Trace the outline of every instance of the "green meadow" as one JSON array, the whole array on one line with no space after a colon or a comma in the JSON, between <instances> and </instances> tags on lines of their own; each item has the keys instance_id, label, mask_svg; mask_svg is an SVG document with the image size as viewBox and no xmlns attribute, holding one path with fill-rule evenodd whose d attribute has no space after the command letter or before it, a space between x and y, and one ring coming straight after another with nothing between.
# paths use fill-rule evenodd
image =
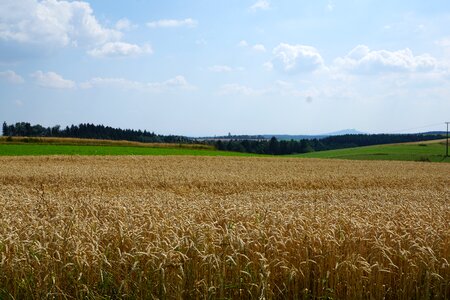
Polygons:
<instances>
[{"instance_id":1,"label":"green meadow","mask_svg":"<svg viewBox=\"0 0 450 300\"><path fill-rule=\"evenodd\" d=\"M4 139L0 141L0 156L23 156L32 155L36 156L51 155L92 155L103 156L110 155L114 156L121 155L181 155L204 156L242 156L246 157L255 156L268 156L248 153L244 153L224 151L218 151L211 147L205 145L149 144L137 143L133 144L125 142L94 141L78 139L69 139L65 141L62 139L52 140L41 139L36 142L34 140L26 142L6 142ZM410 161L437 162L450 162L450 158L445 156L445 142L441 141L435 142L411 143L399 144L391 144L313 152L279 157L317 158L330 159L371 160L387 160Z\"/></svg>"},{"instance_id":2,"label":"green meadow","mask_svg":"<svg viewBox=\"0 0 450 300\"><path fill-rule=\"evenodd\" d=\"M342 149L307 153L296 155L292 155L293 157L312 158L348 159L353 160L392 160L407 161L440 162L450 162L450 158L445 156L445 142L439 141L441 142L429 143L430 142L418 143L392 144L361 147Z\"/></svg>"},{"instance_id":3,"label":"green meadow","mask_svg":"<svg viewBox=\"0 0 450 300\"><path fill-rule=\"evenodd\" d=\"M66 145L44 144L0 144L0 156L22 156L33 155L37 156L48 155L96 155L100 156L111 155L182 155L205 156L256 156L251 154L245 153L230 152L204 149L175 148L157 147L153 148L149 147L121 146L89 145Z\"/></svg>"}]
</instances>

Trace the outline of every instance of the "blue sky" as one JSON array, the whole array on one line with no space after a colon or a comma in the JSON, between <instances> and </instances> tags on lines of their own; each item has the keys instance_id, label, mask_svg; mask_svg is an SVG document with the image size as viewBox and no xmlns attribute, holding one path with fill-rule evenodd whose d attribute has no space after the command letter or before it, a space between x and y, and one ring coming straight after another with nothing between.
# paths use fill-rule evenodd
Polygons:
<instances>
[{"instance_id":1,"label":"blue sky","mask_svg":"<svg viewBox=\"0 0 450 300\"><path fill-rule=\"evenodd\" d=\"M78 124L86 122L124 128L145 129L159 133L195 136L228 134L262 134L266 133L313 134L353 128L366 132L388 132L444 129L443 122L450 118L450 2L442 0L421 1L329 0L318 1L260 0L239 1L235 0L159 1L129 0L66 1L48 0L3 0L0 4L0 121L10 122L27 121L45 126Z\"/></svg>"}]
</instances>

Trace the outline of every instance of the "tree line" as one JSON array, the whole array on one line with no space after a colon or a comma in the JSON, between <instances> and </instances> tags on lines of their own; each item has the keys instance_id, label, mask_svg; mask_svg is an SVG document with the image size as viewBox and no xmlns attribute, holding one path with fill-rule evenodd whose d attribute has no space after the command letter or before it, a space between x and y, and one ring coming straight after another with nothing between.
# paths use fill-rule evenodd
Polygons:
<instances>
[{"instance_id":1,"label":"tree line","mask_svg":"<svg viewBox=\"0 0 450 300\"><path fill-rule=\"evenodd\" d=\"M320 139L284 140L277 140L274 136L269 140L218 140L213 142L218 150L254 153L259 154L282 155L302 153L348 148L375 145L410 142L414 142L437 139L441 139L442 135L408 134L346 134L348 135L332 136Z\"/></svg>"},{"instance_id":2,"label":"tree line","mask_svg":"<svg viewBox=\"0 0 450 300\"><path fill-rule=\"evenodd\" d=\"M302 140L298 141L294 140L277 140L274 136L269 140L226 140L228 141L219 140L212 142L218 150L229 151L252 153L259 154L282 155L298 153L304 153L313 151L317 149L323 148L319 140Z\"/></svg>"},{"instance_id":3,"label":"tree line","mask_svg":"<svg viewBox=\"0 0 450 300\"><path fill-rule=\"evenodd\" d=\"M183 136L171 135L160 135L153 132L137 130L113 128L108 126L89 124L90 123L67 126L63 129L58 125L51 127L44 127L38 124L36 126L26 122L21 122L9 125L4 121L2 128L3 136L16 136L39 137L61 137L84 138L95 139L118 140L124 140L148 143L193 143L192 139Z\"/></svg>"},{"instance_id":4,"label":"tree line","mask_svg":"<svg viewBox=\"0 0 450 300\"><path fill-rule=\"evenodd\" d=\"M58 125L51 127L45 127L24 122L8 125L5 121L3 124L3 136L53 137L64 137L81 138L134 141L148 143L182 143L186 144L197 143L212 145L219 150L252 153L259 154L282 155L302 153L373 145L394 143L415 142L442 138L442 135L422 134L351 134L336 136L331 136L321 139L279 140L274 137L270 139L259 140L249 139L210 140L198 141L194 139L183 136L171 135L160 135L153 132L137 130L113 128L108 126L89 124L83 124L67 126L63 129Z\"/></svg>"},{"instance_id":5,"label":"tree line","mask_svg":"<svg viewBox=\"0 0 450 300\"><path fill-rule=\"evenodd\" d=\"M325 143L330 147L335 149L339 148L343 148L375 145L382 144L402 143L409 142L416 142L428 140L439 139L443 139L442 135L436 134L435 135L431 134L350 134L346 135L330 136L321 140Z\"/></svg>"}]
</instances>

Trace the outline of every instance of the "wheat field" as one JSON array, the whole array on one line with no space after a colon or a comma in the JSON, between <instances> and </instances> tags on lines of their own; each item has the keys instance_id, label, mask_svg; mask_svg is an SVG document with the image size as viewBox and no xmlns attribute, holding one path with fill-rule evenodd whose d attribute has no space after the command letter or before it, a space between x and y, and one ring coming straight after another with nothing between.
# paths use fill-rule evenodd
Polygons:
<instances>
[{"instance_id":1,"label":"wheat field","mask_svg":"<svg viewBox=\"0 0 450 300\"><path fill-rule=\"evenodd\" d=\"M52 157L0 157L0 299L324 299L450 299L450 165L428 163L220 157L99 157L56 156Z\"/></svg>"}]
</instances>

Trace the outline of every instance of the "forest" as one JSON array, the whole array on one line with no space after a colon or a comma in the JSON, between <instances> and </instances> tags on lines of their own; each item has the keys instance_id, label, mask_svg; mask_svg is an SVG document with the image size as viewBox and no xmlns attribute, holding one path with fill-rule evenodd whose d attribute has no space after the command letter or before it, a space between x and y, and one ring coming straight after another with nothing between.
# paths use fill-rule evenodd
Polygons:
<instances>
[{"instance_id":1,"label":"forest","mask_svg":"<svg viewBox=\"0 0 450 300\"><path fill-rule=\"evenodd\" d=\"M36 125L32 125L27 122L17 122L19 123L9 125L4 121L2 128L3 136L17 136L40 137L63 137L80 138L133 141L147 143L194 143L192 139L186 137L174 135L160 135L153 132L138 130L113 128L111 127L102 125L86 124L73 125L62 128L58 125L51 127L44 127L38 124Z\"/></svg>"}]
</instances>

